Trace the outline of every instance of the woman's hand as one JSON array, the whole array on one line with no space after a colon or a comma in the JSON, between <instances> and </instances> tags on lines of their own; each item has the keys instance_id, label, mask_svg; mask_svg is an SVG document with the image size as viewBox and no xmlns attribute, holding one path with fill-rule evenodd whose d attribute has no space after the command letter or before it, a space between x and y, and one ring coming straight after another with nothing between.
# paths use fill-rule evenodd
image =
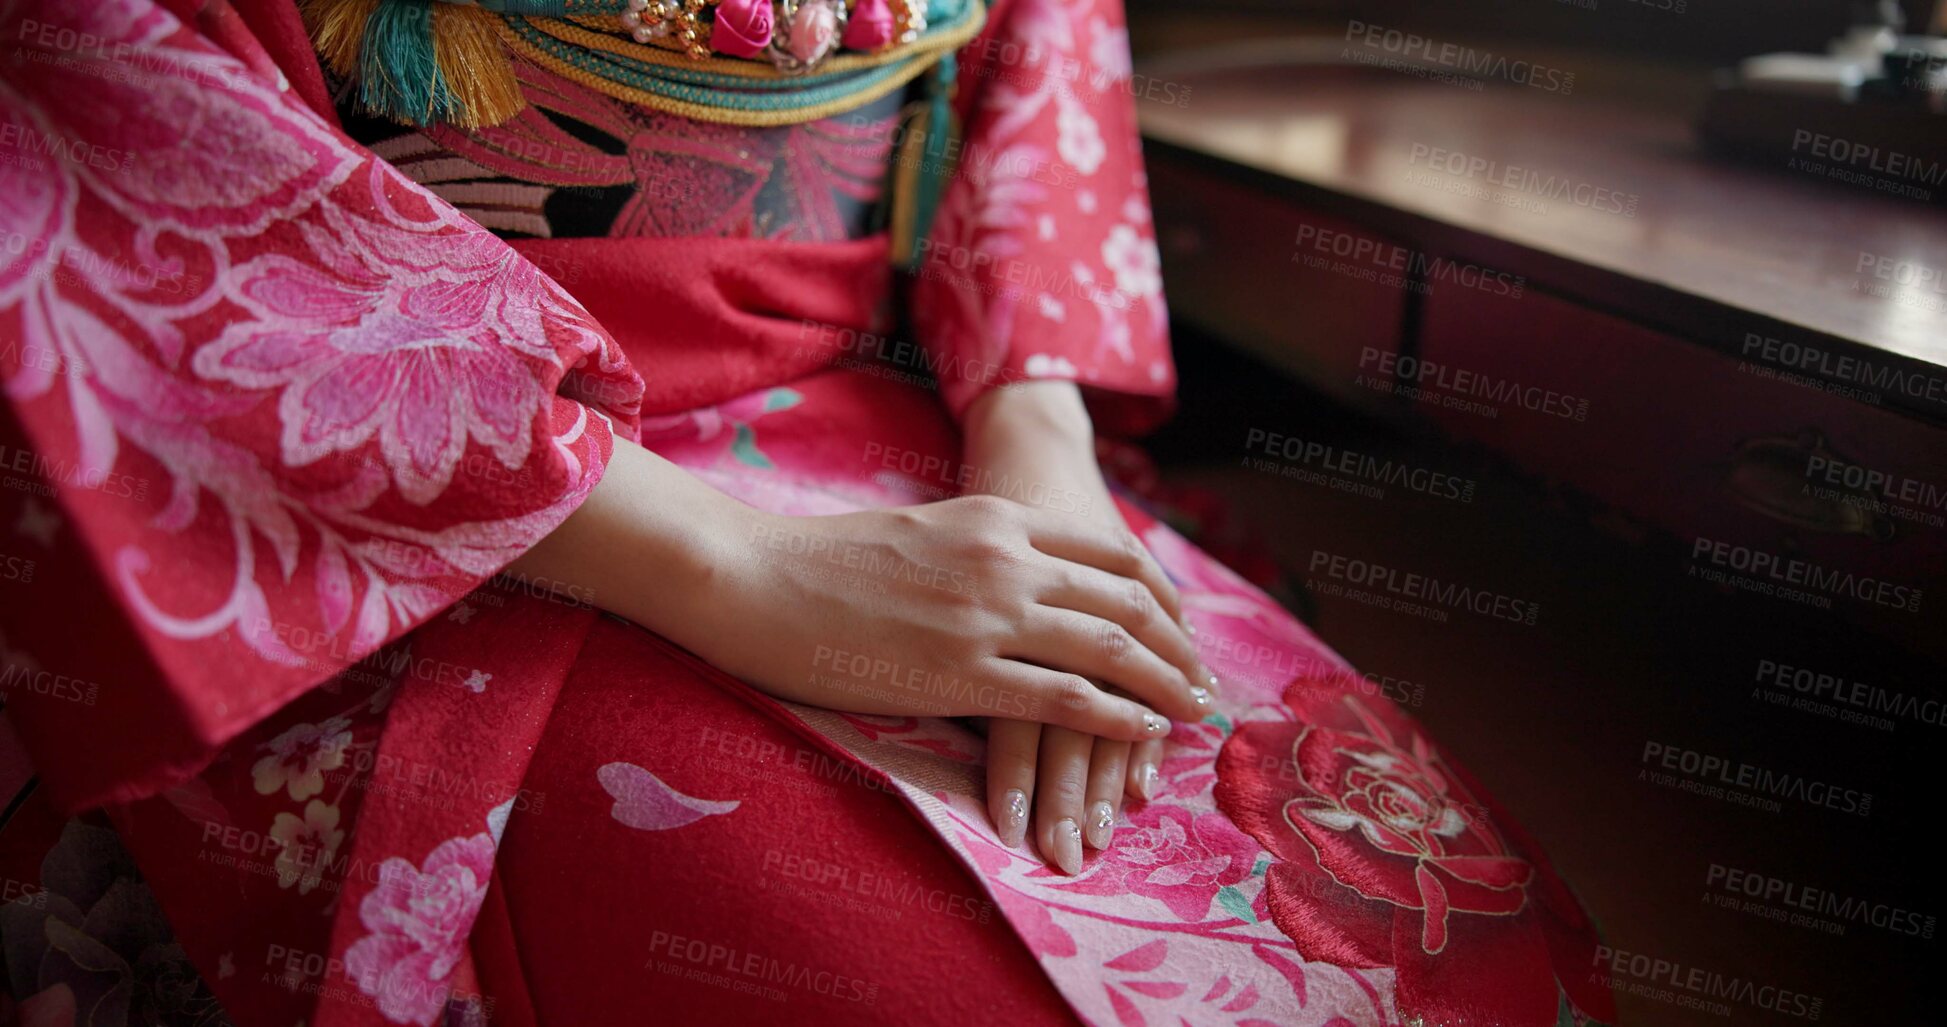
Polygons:
<instances>
[{"instance_id":1,"label":"woman's hand","mask_svg":"<svg viewBox=\"0 0 1947 1027\"><path fill-rule=\"evenodd\" d=\"M771 695L832 709L871 714L1004 717L1043 722L1124 741L1163 737L1170 718L1196 717L1210 698L1200 681L1194 648L1178 625L1175 589L1131 533L992 497L968 497L920 506L820 517L781 517L740 504L640 446L618 439L604 480L565 523L516 562L516 572L577 590L603 608L642 624ZM1096 681L1114 686L1127 696L1107 693Z\"/></svg>"},{"instance_id":2,"label":"woman's hand","mask_svg":"<svg viewBox=\"0 0 1947 1027\"><path fill-rule=\"evenodd\" d=\"M822 517L785 517L749 510L741 520L742 544L733 548L704 594L694 597L700 623L673 627L665 632L714 664L775 696L832 709L871 714L980 715L1044 722L1125 741L1162 737L1171 718L1199 717L1210 696L1200 681L1194 646L1178 625L1175 589L1131 533L990 497L967 497L919 506ZM1091 682L1115 686L1114 695Z\"/></svg>"},{"instance_id":3,"label":"woman's hand","mask_svg":"<svg viewBox=\"0 0 1947 1027\"><path fill-rule=\"evenodd\" d=\"M1162 744L1159 738L1130 743L1020 720L993 719L988 732L988 800L991 813L1003 843L1016 848L1025 841L1031 818L1037 850L1051 863L1073 875L1081 870L1083 846L1100 850L1110 845L1124 795L1152 799L1158 786ZM968 411L965 459L979 472L969 477L992 493L1050 507L1113 530L1125 530L1095 461L1092 428L1075 385L1050 380L991 391ZM1214 689L1216 679L1198 665L1197 682Z\"/></svg>"}]
</instances>

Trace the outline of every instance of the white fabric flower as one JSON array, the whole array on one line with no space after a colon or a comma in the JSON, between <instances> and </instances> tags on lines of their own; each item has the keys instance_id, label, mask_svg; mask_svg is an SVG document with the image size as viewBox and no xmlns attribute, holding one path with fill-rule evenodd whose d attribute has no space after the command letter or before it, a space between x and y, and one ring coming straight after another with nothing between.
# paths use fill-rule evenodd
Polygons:
<instances>
[{"instance_id":1,"label":"white fabric flower","mask_svg":"<svg viewBox=\"0 0 1947 1027\"><path fill-rule=\"evenodd\" d=\"M1065 93L1057 95L1057 127L1059 132L1057 148L1060 157L1084 176L1093 175L1100 167L1106 157L1106 147L1097 124L1092 115L1076 101Z\"/></svg>"},{"instance_id":2,"label":"white fabric flower","mask_svg":"<svg viewBox=\"0 0 1947 1027\"><path fill-rule=\"evenodd\" d=\"M1114 275L1117 291L1132 299L1145 299L1161 292L1160 256L1155 242L1127 224L1117 224L1102 244L1103 262Z\"/></svg>"}]
</instances>

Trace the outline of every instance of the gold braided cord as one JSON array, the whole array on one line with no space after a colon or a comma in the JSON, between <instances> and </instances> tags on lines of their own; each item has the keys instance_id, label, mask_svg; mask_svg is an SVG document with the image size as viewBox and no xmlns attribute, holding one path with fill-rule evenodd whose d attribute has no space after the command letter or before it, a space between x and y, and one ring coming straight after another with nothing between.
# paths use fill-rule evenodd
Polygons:
<instances>
[{"instance_id":1,"label":"gold braided cord","mask_svg":"<svg viewBox=\"0 0 1947 1027\"><path fill-rule=\"evenodd\" d=\"M660 39L647 44L635 43L616 16L579 16L565 19L533 18L526 22L556 39L584 49L597 50L651 64L687 68L753 79L789 79L798 77L763 61L731 57L689 58L675 42L665 43ZM869 53L844 52L832 56L817 64L818 73L842 73L869 69L935 51L957 49L975 35L985 20L981 0L971 0L973 10L961 25L952 30L925 35L911 43L889 47Z\"/></svg>"},{"instance_id":2,"label":"gold braided cord","mask_svg":"<svg viewBox=\"0 0 1947 1027\"><path fill-rule=\"evenodd\" d=\"M785 110L745 110L720 107L672 98L621 84L559 58L527 41L503 20L495 19L500 35L509 50L569 80L622 101L698 121L752 127L776 127L820 120L860 108L906 85L931 67L935 60L916 59L935 51L942 53L958 48L977 33L985 17L980 0L973 0L972 16L954 30L931 34L907 46L895 48L897 57L909 59L905 66L860 91L816 105ZM620 40L563 23L560 19L531 19L527 22L563 41L642 60L710 71L727 71L751 77L750 68L761 68L783 78L774 68L735 58L717 58L701 61L633 42L627 50L604 44L623 45ZM858 55L870 67L886 63L880 54ZM842 55L820 65L821 70L832 69L853 55ZM641 51L655 53L657 58L648 58Z\"/></svg>"}]
</instances>

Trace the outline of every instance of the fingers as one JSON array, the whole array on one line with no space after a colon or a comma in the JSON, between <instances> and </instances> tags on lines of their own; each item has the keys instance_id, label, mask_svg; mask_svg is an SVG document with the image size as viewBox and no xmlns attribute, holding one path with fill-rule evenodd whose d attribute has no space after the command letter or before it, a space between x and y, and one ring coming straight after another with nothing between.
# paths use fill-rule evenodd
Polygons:
<instances>
[{"instance_id":1,"label":"fingers","mask_svg":"<svg viewBox=\"0 0 1947 1027\"><path fill-rule=\"evenodd\" d=\"M1168 719L1143 704L1103 691L1084 677L1012 659L995 658L983 666L984 678L1019 700L1020 717L1110 739L1131 742L1167 736L1171 728Z\"/></svg>"},{"instance_id":2,"label":"fingers","mask_svg":"<svg viewBox=\"0 0 1947 1027\"><path fill-rule=\"evenodd\" d=\"M1083 805L1088 793L1091 754L1096 740L1086 734L1058 727L1050 727L1042 730L1034 807L1035 835L1038 849L1048 861L1071 876L1082 870L1082 831Z\"/></svg>"},{"instance_id":3,"label":"fingers","mask_svg":"<svg viewBox=\"0 0 1947 1027\"><path fill-rule=\"evenodd\" d=\"M1193 686L1214 692L1217 680L1200 661L1195 643L1183 625L1169 616L1144 583L1079 564L1063 562L1057 564L1054 583L1037 598L1044 605L1083 612L1123 626L1138 642L1177 669Z\"/></svg>"},{"instance_id":4,"label":"fingers","mask_svg":"<svg viewBox=\"0 0 1947 1027\"><path fill-rule=\"evenodd\" d=\"M1182 622L1182 611L1177 590L1136 536L1125 529L1110 529L1079 518L1037 510L1031 511L1026 524L1030 544L1041 553L1143 582L1172 621Z\"/></svg>"},{"instance_id":5,"label":"fingers","mask_svg":"<svg viewBox=\"0 0 1947 1027\"><path fill-rule=\"evenodd\" d=\"M1194 721L1204 718L1211 702L1211 693L1139 641L1127 628L1115 622L1070 609L1037 605L1030 608L1000 655L1093 678L1120 689L1176 719Z\"/></svg>"},{"instance_id":6,"label":"fingers","mask_svg":"<svg viewBox=\"0 0 1947 1027\"><path fill-rule=\"evenodd\" d=\"M1030 796L1034 795L1037 754L1043 730L1041 724L1031 721L996 719L988 720L987 775L988 806L1002 844L1012 848L1021 847L1025 837Z\"/></svg>"},{"instance_id":7,"label":"fingers","mask_svg":"<svg viewBox=\"0 0 1947 1027\"><path fill-rule=\"evenodd\" d=\"M1128 760L1127 789L1129 795L1147 801L1156 798L1161 789L1160 768L1163 746L1161 740L1147 740L1133 744Z\"/></svg>"},{"instance_id":8,"label":"fingers","mask_svg":"<svg viewBox=\"0 0 1947 1027\"><path fill-rule=\"evenodd\" d=\"M1089 847L1099 850L1108 848L1112 840L1114 823L1121 806L1121 797L1127 778L1127 762L1132 746L1128 743L1099 740L1094 743L1089 766L1082 836Z\"/></svg>"}]
</instances>

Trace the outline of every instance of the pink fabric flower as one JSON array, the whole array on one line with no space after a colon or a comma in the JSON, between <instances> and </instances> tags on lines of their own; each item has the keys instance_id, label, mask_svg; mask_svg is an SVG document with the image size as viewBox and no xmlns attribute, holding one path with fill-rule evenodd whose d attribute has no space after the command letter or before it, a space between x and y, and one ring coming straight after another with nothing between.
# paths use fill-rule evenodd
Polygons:
<instances>
[{"instance_id":1,"label":"pink fabric flower","mask_svg":"<svg viewBox=\"0 0 1947 1027\"><path fill-rule=\"evenodd\" d=\"M718 52L737 57L755 57L769 45L773 31L773 8L771 0L724 0L717 6L710 38L711 47Z\"/></svg>"},{"instance_id":2,"label":"pink fabric flower","mask_svg":"<svg viewBox=\"0 0 1947 1027\"><path fill-rule=\"evenodd\" d=\"M804 0L796 9L791 19L786 46L792 57L806 66L816 63L834 46L838 32L838 16L833 4L827 0Z\"/></svg>"},{"instance_id":3,"label":"pink fabric flower","mask_svg":"<svg viewBox=\"0 0 1947 1027\"><path fill-rule=\"evenodd\" d=\"M888 0L859 0L851 12L841 44L848 49L871 51L882 47L892 42L894 31L894 20Z\"/></svg>"},{"instance_id":4,"label":"pink fabric flower","mask_svg":"<svg viewBox=\"0 0 1947 1027\"><path fill-rule=\"evenodd\" d=\"M1203 923L1219 890L1249 878L1259 847L1219 812L1196 813L1182 806L1151 802L1129 812L1130 826L1118 828L1112 845L1101 854L1097 870L1062 888L1089 894L1137 894L1164 904L1181 922Z\"/></svg>"},{"instance_id":5,"label":"pink fabric flower","mask_svg":"<svg viewBox=\"0 0 1947 1027\"><path fill-rule=\"evenodd\" d=\"M380 883L361 900L359 913L362 925L372 932L352 945L345 954L346 973L364 993L373 997L380 1012L389 1020L430 1026L444 1007L451 986L450 975L464 953L465 942L480 909L489 883L495 852L491 835L483 833L469 837L450 839L431 851L422 871L403 858L389 858L380 866Z\"/></svg>"}]
</instances>

